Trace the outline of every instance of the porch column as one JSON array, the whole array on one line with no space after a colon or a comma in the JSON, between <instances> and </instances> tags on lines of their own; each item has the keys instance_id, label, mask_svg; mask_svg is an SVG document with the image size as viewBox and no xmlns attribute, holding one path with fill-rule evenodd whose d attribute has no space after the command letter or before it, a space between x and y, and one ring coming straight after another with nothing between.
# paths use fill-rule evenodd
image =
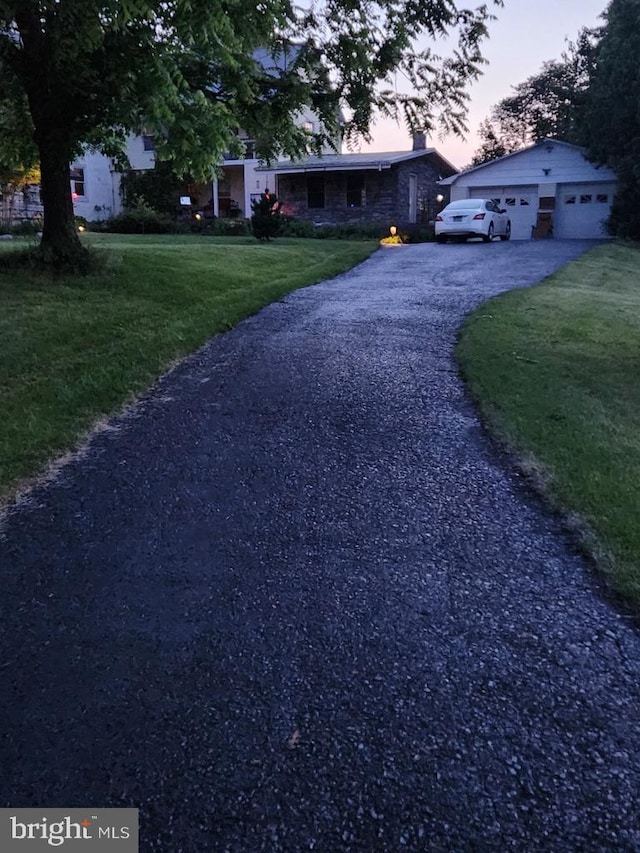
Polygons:
<instances>
[{"instance_id":1,"label":"porch column","mask_svg":"<svg viewBox=\"0 0 640 853\"><path fill-rule=\"evenodd\" d=\"M213 217L219 218L219 207L218 184L218 180L217 175L218 174L214 173L212 184Z\"/></svg>"},{"instance_id":2,"label":"porch column","mask_svg":"<svg viewBox=\"0 0 640 853\"><path fill-rule=\"evenodd\" d=\"M245 161L243 171L244 209L244 215L248 220L251 216L251 194L255 179L255 169L254 167L255 161Z\"/></svg>"}]
</instances>

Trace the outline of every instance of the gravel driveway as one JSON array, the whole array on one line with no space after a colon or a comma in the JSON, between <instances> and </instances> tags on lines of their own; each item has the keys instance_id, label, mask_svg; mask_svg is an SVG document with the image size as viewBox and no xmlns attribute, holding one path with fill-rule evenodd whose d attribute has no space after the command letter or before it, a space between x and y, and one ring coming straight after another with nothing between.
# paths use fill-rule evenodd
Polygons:
<instances>
[{"instance_id":1,"label":"gravel driveway","mask_svg":"<svg viewBox=\"0 0 640 853\"><path fill-rule=\"evenodd\" d=\"M385 250L344 276L290 295L206 346L91 442L89 450L6 518L0 543L3 588L0 806L139 806L142 850L193 853L432 851L613 851L640 851L640 637L630 622L600 598L589 572L562 532L486 439L451 358L457 329L465 313L496 292L535 282L591 246L580 241L414 246Z\"/></svg>"}]
</instances>

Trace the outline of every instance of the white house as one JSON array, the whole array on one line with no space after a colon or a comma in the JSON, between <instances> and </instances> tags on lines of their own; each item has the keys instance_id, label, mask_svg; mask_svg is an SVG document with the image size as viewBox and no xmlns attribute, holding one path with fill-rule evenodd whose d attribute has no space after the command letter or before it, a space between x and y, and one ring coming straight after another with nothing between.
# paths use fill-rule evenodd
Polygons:
<instances>
[{"instance_id":1,"label":"white house","mask_svg":"<svg viewBox=\"0 0 640 853\"><path fill-rule=\"evenodd\" d=\"M450 187L451 201L467 198L490 198L509 211L512 224L512 238L525 239L549 237L562 238L600 238L605 236L604 223L609 215L616 188L616 174L607 168L597 166L586 159L584 149L572 144L552 139L544 139L534 145L514 153L446 178L439 184Z\"/></svg>"},{"instance_id":2,"label":"white house","mask_svg":"<svg viewBox=\"0 0 640 853\"><path fill-rule=\"evenodd\" d=\"M103 220L116 215L122 211L122 200L120 191L121 173L115 169L112 159L104 155L87 149L72 165L70 174L72 194L75 214L91 221ZM155 162L155 144L152 136L131 134L127 139L126 152L132 169L140 170L153 169Z\"/></svg>"},{"instance_id":3,"label":"white house","mask_svg":"<svg viewBox=\"0 0 640 853\"><path fill-rule=\"evenodd\" d=\"M219 165L217 175L213 174L210 182L189 187L196 206L217 217L236 216L242 218L251 216L251 201L261 195L266 189L276 190L276 171L267 167L255 156L255 142L241 132L240 137L246 147L243 158L225 157ZM113 162L109 157L88 150L73 163L71 170L71 185L75 214L91 221L107 219L120 213L124 207L120 189L121 173L115 169ZM126 153L132 170L149 170L155 167L155 146L153 136L132 134L127 138ZM303 110L296 117L296 124L312 133L320 130L318 117L309 110ZM323 153L334 154L336 149L326 144ZM341 146L341 140L335 139L334 144L339 152Z\"/></svg>"}]
</instances>

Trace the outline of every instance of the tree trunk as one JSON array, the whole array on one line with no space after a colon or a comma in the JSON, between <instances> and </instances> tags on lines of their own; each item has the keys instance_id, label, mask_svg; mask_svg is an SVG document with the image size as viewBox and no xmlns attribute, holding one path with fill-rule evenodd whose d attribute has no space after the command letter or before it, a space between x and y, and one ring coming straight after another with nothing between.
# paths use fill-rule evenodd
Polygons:
<instances>
[{"instance_id":1,"label":"tree trunk","mask_svg":"<svg viewBox=\"0 0 640 853\"><path fill-rule=\"evenodd\" d=\"M81 244L75 226L69 171L74 139L73 122L74 112L69 107L70 101L63 86L55 84L61 72L56 63L56 56L43 29L43 19L38 10L41 4L19 3L15 15L23 46L19 74L25 88L34 125L34 138L40 158L41 188L44 216L43 237L38 251L40 262L50 270L88 271L90 254ZM49 12L44 17L49 23Z\"/></svg>"},{"instance_id":2,"label":"tree trunk","mask_svg":"<svg viewBox=\"0 0 640 853\"><path fill-rule=\"evenodd\" d=\"M40 261L46 266L57 270L86 271L89 263L89 253L81 244L75 224L70 182L70 169L69 156L64 147L47 144L48 140L39 145L41 177L41 189L44 212L44 223L42 239L39 250Z\"/></svg>"}]
</instances>

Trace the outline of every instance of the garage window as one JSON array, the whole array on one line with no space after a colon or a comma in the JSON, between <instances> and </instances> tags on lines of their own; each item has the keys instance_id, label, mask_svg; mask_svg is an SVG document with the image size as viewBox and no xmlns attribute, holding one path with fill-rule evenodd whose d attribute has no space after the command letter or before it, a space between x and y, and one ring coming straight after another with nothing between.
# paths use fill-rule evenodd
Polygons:
<instances>
[{"instance_id":1,"label":"garage window","mask_svg":"<svg viewBox=\"0 0 640 853\"><path fill-rule=\"evenodd\" d=\"M523 206L529 206L530 203L528 199L524 198L520 198L520 205Z\"/></svg>"},{"instance_id":2,"label":"garage window","mask_svg":"<svg viewBox=\"0 0 640 853\"><path fill-rule=\"evenodd\" d=\"M609 199L609 198L608 194L604 193L605 194L598 194L596 198L597 202L600 203L608 203Z\"/></svg>"},{"instance_id":3,"label":"garage window","mask_svg":"<svg viewBox=\"0 0 640 853\"><path fill-rule=\"evenodd\" d=\"M576 196L574 195L567 195L569 196L565 196L564 203L568 205L577 203L576 202Z\"/></svg>"},{"instance_id":4,"label":"garage window","mask_svg":"<svg viewBox=\"0 0 640 853\"><path fill-rule=\"evenodd\" d=\"M514 197L506 197L505 202L506 206L515 206L516 204L516 198Z\"/></svg>"},{"instance_id":5,"label":"garage window","mask_svg":"<svg viewBox=\"0 0 640 853\"><path fill-rule=\"evenodd\" d=\"M591 203L592 201L592 195L590 194L582 194L580 197L580 203L583 204Z\"/></svg>"}]
</instances>

